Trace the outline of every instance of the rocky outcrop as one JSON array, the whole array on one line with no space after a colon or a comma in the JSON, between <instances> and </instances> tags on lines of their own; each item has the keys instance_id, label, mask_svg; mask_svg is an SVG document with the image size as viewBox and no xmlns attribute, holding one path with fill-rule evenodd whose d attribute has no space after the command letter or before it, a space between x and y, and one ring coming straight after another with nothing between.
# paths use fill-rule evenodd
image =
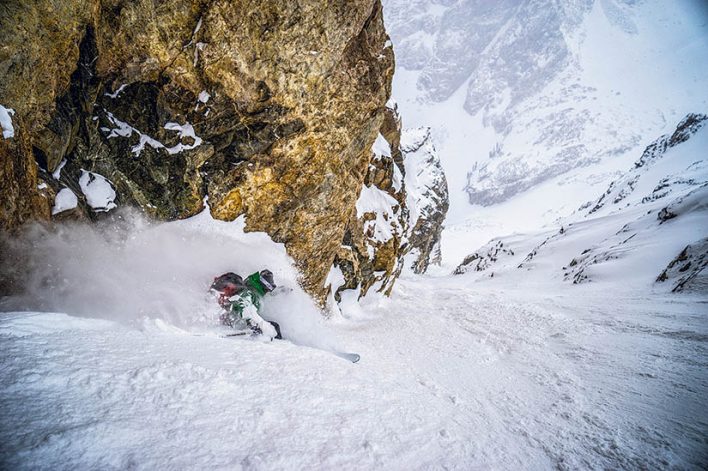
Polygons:
<instances>
[{"instance_id":1,"label":"rocky outcrop","mask_svg":"<svg viewBox=\"0 0 708 471\"><path fill-rule=\"evenodd\" d=\"M406 247L405 242L409 233L409 211L406 201L407 191L405 187L403 159L399 145L401 136L401 119L394 105L390 105L387 109L382 126L371 150L371 159L368 166L363 187L355 206L356 210L350 217L340 249L331 271L339 276L328 278L334 299L340 301L339 292L346 289L358 290L358 297L364 296L374 286L377 291L389 294L403 266L402 262Z\"/></svg>"},{"instance_id":2,"label":"rocky outcrop","mask_svg":"<svg viewBox=\"0 0 708 471\"><path fill-rule=\"evenodd\" d=\"M672 286L672 292L693 291L699 293L705 293L708 286L708 275L705 270L708 266L708 238L705 238L692 244L688 245L673 259L656 279L657 284L669 281Z\"/></svg>"},{"instance_id":3,"label":"rocky outcrop","mask_svg":"<svg viewBox=\"0 0 708 471\"><path fill-rule=\"evenodd\" d=\"M465 257L461 264L454 270L453 275L459 275L464 274L470 271L482 272L493 266L500 258L515 255L513 250L504 246L504 241L492 241L485 246L486 250L483 249Z\"/></svg>"},{"instance_id":4,"label":"rocky outcrop","mask_svg":"<svg viewBox=\"0 0 708 471\"><path fill-rule=\"evenodd\" d=\"M587 203L578 210L583 211L591 206L588 215L595 213L604 208L614 205L620 206L634 191L641 176L651 168L654 164L663 159L667 151L687 141L694 135L701 130L708 120L708 116L704 114L690 113L679 123L673 133L664 135L657 139L647 146L640 157L626 174L611 183L605 192L596 201ZM642 202L647 203L666 197L671 191L672 182L670 178L666 178L659 183L651 194L646 196ZM666 219L671 217L666 213ZM658 219L662 219L661 213Z\"/></svg>"},{"instance_id":5,"label":"rocky outcrop","mask_svg":"<svg viewBox=\"0 0 708 471\"><path fill-rule=\"evenodd\" d=\"M371 288L388 295L396 279L405 267L416 273L425 273L430 263L440 263L440 238L449 203L446 179L427 128L403 130L396 103L390 100L378 137L372 147L371 158L363 187L356 205L356 213L351 217L338 255L327 279L335 300L340 300L340 292L347 289L358 290L358 296L364 296Z\"/></svg>"},{"instance_id":6,"label":"rocky outcrop","mask_svg":"<svg viewBox=\"0 0 708 471\"><path fill-rule=\"evenodd\" d=\"M10 231L28 221L37 220L47 221L50 216L50 202L54 199L47 185L38 185L37 169L32 156L30 141L28 133L18 120L10 117L6 110L7 118L16 122L6 124L12 133L12 138L7 131L8 138L0 138L0 231Z\"/></svg>"},{"instance_id":7,"label":"rocky outcrop","mask_svg":"<svg viewBox=\"0 0 708 471\"><path fill-rule=\"evenodd\" d=\"M385 159L373 163L370 150L381 129L395 143L395 130L385 113L393 70L393 52L384 29L380 0L351 0L322 3L309 0L266 1L168 0L163 2L111 0L9 0L0 11L0 105L14 109L17 138L0 141L2 164L3 227L14 227L29 219L47 219L52 205L58 218L65 213L51 198L62 191L74 212L95 220L117 205L135 205L157 219L169 220L187 217L200 211L206 198L213 216L229 221L245 213L248 230L268 232L275 241L283 242L301 270L303 287L322 302L329 291L325 281L336 256L342 261L342 242L355 237L352 225L362 187L387 186L386 175L402 165ZM372 286L371 273L384 270L393 281L397 268L390 268L404 231L376 247L370 264L356 271L357 285ZM405 215L405 196L399 191L392 197L401 205L393 220ZM365 233L371 234L372 226L368 220Z\"/></svg>"},{"instance_id":8,"label":"rocky outcrop","mask_svg":"<svg viewBox=\"0 0 708 471\"><path fill-rule=\"evenodd\" d=\"M433 143L429 128L405 129L401 139L401 148L404 158L408 204L410 211L410 233L407 246L406 265L415 273L421 274L427 270L430 263L441 264L440 238L449 206L448 188L445 174Z\"/></svg>"}]
</instances>

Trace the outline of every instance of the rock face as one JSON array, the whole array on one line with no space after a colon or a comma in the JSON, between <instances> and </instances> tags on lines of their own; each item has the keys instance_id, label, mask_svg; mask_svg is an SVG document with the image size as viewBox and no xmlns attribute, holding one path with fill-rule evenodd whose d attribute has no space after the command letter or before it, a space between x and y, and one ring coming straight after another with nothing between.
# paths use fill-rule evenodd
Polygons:
<instances>
[{"instance_id":1,"label":"rock face","mask_svg":"<svg viewBox=\"0 0 708 471\"><path fill-rule=\"evenodd\" d=\"M590 207L586 214L590 215L604 209L621 207L626 203L626 199L634 192L638 182L651 167L662 160L668 151L687 141L704 127L708 121L708 116L703 114L691 113L681 120L672 134L664 135L654 141L645 148L641 156L627 173L610 184L605 192L596 201L587 203L577 211L584 211ZM642 203L649 203L664 198L669 195L676 186L685 185L693 186L696 182L682 177L674 178L668 176L661 180L651 193L642 199ZM667 220L674 216L667 208L663 208L657 217L661 220Z\"/></svg>"},{"instance_id":2,"label":"rock face","mask_svg":"<svg viewBox=\"0 0 708 471\"><path fill-rule=\"evenodd\" d=\"M414 273L422 274L426 271L430 263L441 264L440 240L443 225L449 206L449 197L447 181L439 158L432 141L430 128L405 129L401 138L401 148L404 158L408 204L410 211L410 234L407 247L406 264Z\"/></svg>"},{"instance_id":3,"label":"rock face","mask_svg":"<svg viewBox=\"0 0 708 471\"><path fill-rule=\"evenodd\" d=\"M363 296L376 284L375 290L389 294L397 277L400 275L405 247L404 242L409 231L409 212L406 202L406 190L404 184L404 169L400 147L401 121L395 107L389 106L386 110L385 118L371 150L371 158L367 169L363 187L355 206L356 211L350 216L342 243L330 273L337 273L335 279L328 277L335 300L340 300L339 291L346 289L358 289L359 296Z\"/></svg>"},{"instance_id":4,"label":"rock face","mask_svg":"<svg viewBox=\"0 0 708 471\"><path fill-rule=\"evenodd\" d=\"M327 280L335 300L340 301L342 289L358 290L358 296L364 296L371 288L388 295L402 270L407 268L416 273L425 273L430 263L440 263L439 241L449 204L446 179L427 128L403 130L396 103L392 101L387 106L385 118L371 152L371 158L363 187L356 205L356 213L350 218L341 247Z\"/></svg>"},{"instance_id":5,"label":"rock face","mask_svg":"<svg viewBox=\"0 0 708 471\"><path fill-rule=\"evenodd\" d=\"M708 265L708 237L696 242L696 243L686 246L667 266L657 278L656 282L663 283L670 279L672 287L672 292L691 291L699 293L705 293L708 286L708 274L704 271Z\"/></svg>"},{"instance_id":6,"label":"rock face","mask_svg":"<svg viewBox=\"0 0 708 471\"><path fill-rule=\"evenodd\" d=\"M54 193L74 194L78 213L94 219L120 205L136 205L155 218L166 220L188 217L200 211L206 197L213 216L229 221L245 213L248 230L268 232L275 241L283 242L301 270L303 287L322 302L329 293L325 280L336 257L344 265L343 244L365 251L362 237L353 235L360 189L376 184L391 191L400 208L388 222L399 224L397 235L374 246L375 256L356 272L356 285L372 286L372 272L386 271L386 292L400 269L391 265L401 251L406 210L402 182L391 177L402 164L398 150L386 158L372 159L370 150L381 129L396 149L396 120L385 112L394 65L393 52L384 29L380 0L342 0L325 3L308 0L265 1L169 0L163 2L110 0L9 0L0 11L0 105L15 109L16 137L0 141L2 214L2 227L10 228L30 219L48 219ZM373 226L367 221L365 232L370 240Z\"/></svg>"},{"instance_id":7,"label":"rock face","mask_svg":"<svg viewBox=\"0 0 708 471\"><path fill-rule=\"evenodd\" d=\"M37 169L33 158L28 134L24 127L15 125L13 138L0 138L0 231L9 231L28 221L35 220L48 220L50 216L50 202L54 198L45 184L38 190Z\"/></svg>"}]
</instances>

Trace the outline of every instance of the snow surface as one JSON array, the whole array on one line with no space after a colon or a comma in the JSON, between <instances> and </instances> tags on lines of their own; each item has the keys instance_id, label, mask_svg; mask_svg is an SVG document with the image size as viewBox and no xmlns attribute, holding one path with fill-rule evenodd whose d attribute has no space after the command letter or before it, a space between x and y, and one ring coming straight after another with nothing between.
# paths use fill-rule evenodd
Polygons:
<instances>
[{"instance_id":1,"label":"snow surface","mask_svg":"<svg viewBox=\"0 0 708 471\"><path fill-rule=\"evenodd\" d=\"M30 300L75 314L12 312L0 314L1 369L0 460L8 468L97 468L344 469L595 468L699 468L705 459L708 354L705 295L667 298L664 293L611 280L577 286L568 284L537 267L537 276L481 278L471 276L411 277L398 283L391 300L367 298L361 306L344 295L343 313L323 327L316 309L295 286L296 273L281 244L273 244L265 234L243 232L243 220L219 223L204 213L187 221L153 226L137 220L125 236L63 229L57 238L42 236L30 246L40 262L62 269L48 279L65 280L57 285L42 284L49 274L40 270ZM267 316L278 319L288 341L264 343L215 336L213 303L203 296L212 276L230 269L247 274L264 266L272 268L279 283L295 290L266 300ZM348 350L362 354L362 360L354 366L327 351ZM554 258L564 261L586 243L575 241L565 250L551 249ZM331 273L330 282L336 284L339 273Z\"/></svg>"},{"instance_id":2,"label":"snow surface","mask_svg":"<svg viewBox=\"0 0 708 471\"><path fill-rule=\"evenodd\" d=\"M378 133L377 137L372 147L372 151L377 158L384 157L391 157L391 149L389 144L381 133Z\"/></svg>"},{"instance_id":3,"label":"snow surface","mask_svg":"<svg viewBox=\"0 0 708 471\"><path fill-rule=\"evenodd\" d=\"M397 469L699 468L705 461L707 363L705 305L685 297L669 300L639 292L610 292L586 284L572 292L523 290L513 285L469 288L465 278L409 279L399 284L391 301L381 300L361 308L367 317L341 318L331 325L338 339L363 356L356 366L324 351L283 342L264 343L201 335L156 321L137 328L114 322L50 313L4 313L0 317L2 343L0 461L12 469L38 468Z\"/></svg>"},{"instance_id":4,"label":"snow surface","mask_svg":"<svg viewBox=\"0 0 708 471\"><path fill-rule=\"evenodd\" d=\"M206 104L209 100L211 97L211 96L206 90L202 90L199 94L198 97L198 101L204 104Z\"/></svg>"},{"instance_id":5,"label":"snow surface","mask_svg":"<svg viewBox=\"0 0 708 471\"><path fill-rule=\"evenodd\" d=\"M12 122L12 115L14 115L14 109L6 108L0 104L0 129L2 129L2 134L4 139L9 139L14 137L14 128Z\"/></svg>"},{"instance_id":6,"label":"snow surface","mask_svg":"<svg viewBox=\"0 0 708 471\"><path fill-rule=\"evenodd\" d=\"M60 190L56 195L52 212L52 216L61 212L75 208L78 204L78 199L71 189L65 187Z\"/></svg>"},{"instance_id":7,"label":"snow surface","mask_svg":"<svg viewBox=\"0 0 708 471\"><path fill-rule=\"evenodd\" d=\"M396 284L391 300L371 295L358 304L356 290L342 292L341 310L326 321L297 283L297 272L283 247L262 233L246 233L243 217L231 223L212 220L207 211L187 220L163 224L149 223L123 209L113 213L119 224L59 226L51 233L41 227L14 242L26 258L23 267L1 266L3 273L20 269L29 290L25 296L0 298L0 425L0 461L4 468L269 469L613 469L700 468L706 461L705 437L708 425L708 300L703 292L668 297L666 289L653 287L653 279L677 244L636 246L631 256L609 261L608 269L593 273L593 282L574 285L563 279L562 266L600 231L610 232L635 212L625 209L573 225L522 269L509 268L457 276L407 276ZM273 270L277 284L291 289L265 299L263 317L279 322L286 340L265 343L242 338L221 338L215 300L205 295L212 278L228 270L246 274L265 268ZM705 209L701 221L677 217L660 226L671 242L689 227L698 234L705 225ZM510 240L519 258L552 234L540 234ZM334 355L335 350L361 353L362 360L354 365ZM334 286L341 282L341 273L331 271L327 281ZM662 256L645 257L659 248Z\"/></svg>"},{"instance_id":8,"label":"snow surface","mask_svg":"<svg viewBox=\"0 0 708 471\"><path fill-rule=\"evenodd\" d=\"M112 184L104 177L96 173L87 171L82 169L82 173L79 179L79 184L89 206L96 211L101 212L106 212L117 207L115 203L116 194Z\"/></svg>"}]
</instances>

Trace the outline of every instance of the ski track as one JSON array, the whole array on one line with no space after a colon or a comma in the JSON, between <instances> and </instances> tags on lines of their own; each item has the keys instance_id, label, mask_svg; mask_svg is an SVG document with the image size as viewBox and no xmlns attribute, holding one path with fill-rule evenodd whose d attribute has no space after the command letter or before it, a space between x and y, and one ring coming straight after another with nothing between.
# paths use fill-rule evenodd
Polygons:
<instances>
[{"instance_id":1,"label":"ski track","mask_svg":"<svg viewBox=\"0 0 708 471\"><path fill-rule=\"evenodd\" d=\"M162 332L150 333L106 321L51 314L0 314L1 365L0 370L0 467L4 469L214 469L614 469L701 468L707 463L708 409L708 332L705 319L708 303L686 296L667 297L625 294L608 297L596 286L583 286L552 297L518 289L495 289L450 277L400 280L394 299L366 307L367 319L336 322L333 327L341 343L363 355L356 366L329 353L284 342L264 343Z\"/></svg>"}]
</instances>

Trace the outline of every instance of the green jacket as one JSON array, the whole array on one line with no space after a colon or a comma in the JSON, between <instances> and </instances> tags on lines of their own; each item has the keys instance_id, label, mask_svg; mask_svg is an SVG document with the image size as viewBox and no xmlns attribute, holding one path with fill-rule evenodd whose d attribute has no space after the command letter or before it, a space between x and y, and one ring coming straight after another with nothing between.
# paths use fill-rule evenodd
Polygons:
<instances>
[{"instance_id":1,"label":"green jacket","mask_svg":"<svg viewBox=\"0 0 708 471\"><path fill-rule=\"evenodd\" d=\"M229 317L232 323L236 323L244 318L244 314L246 314L246 318L250 318L248 311L251 306L255 309L256 313L261 309L261 301L267 292L260 280L260 274L257 272L250 275L244 280L245 288L230 299L231 303Z\"/></svg>"}]
</instances>

